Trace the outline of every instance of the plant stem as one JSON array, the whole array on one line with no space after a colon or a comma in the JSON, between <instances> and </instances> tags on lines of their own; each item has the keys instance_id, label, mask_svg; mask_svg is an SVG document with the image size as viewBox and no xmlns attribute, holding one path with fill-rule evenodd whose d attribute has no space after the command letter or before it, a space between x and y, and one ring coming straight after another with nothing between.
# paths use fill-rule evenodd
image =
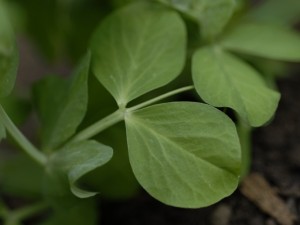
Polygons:
<instances>
[{"instance_id":1,"label":"plant stem","mask_svg":"<svg viewBox=\"0 0 300 225\"><path fill-rule=\"evenodd\" d=\"M92 137L111 126L123 120L124 119L124 115L125 109L120 109L105 117L99 121L93 124L82 131L80 132L69 141L71 142L75 142L79 141L86 140Z\"/></svg>"},{"instance_id":2,"label":"plant stem","mask_svg":"<svg viewBox=\"0 0 300 225\"><path fill-rule=\"evenodd\" d=\"M251 154L252 153L251 138L252 130L250 126L245 124L244 123L241 119L241 118L238 117L237 129L240 141L242 154L241 171L241 180L248 175L250 168L252 159Z\"/></svg>"},{"instance_id":3,"label":"plant stem","mask_svg":"<svg viewBox=\"0 0 300 225\"><path fill-rule=\"evenodd\" d=\"M123 120L126 112L131 112L144 107L152 104L163 99L179 93L194 89L194 86L188 86L186 87L185 87L174 90L162 95L145 102L135 106L127 109L125 108L121 108L104 118L93 124L82 131L80 132L72 138L69 142L74 142L86 140L92 137L106 129L111 126Z\"/></svg>"},{"instance_id":4,"label":"plant stem","mask_svg":"<svg viewBox=\"0 0 300 225\"><path fill-rule=\"evenodd\" d=\"M6 113L2 106L0 104L0 119L4 126L14 139L25 152L33 159L38 163L43 166L45 166L47 161L47 157L41 152L31 144L31 143L19 130L14 124Z\"/></svg>"},{"instance_id":5,"label":"plant stem","mask_svg":"<svg viewBox=\"0 0 300 225\"><path fill-rule=\"evenodd\" d=\"M190 85L192 86L188 86L177 89L164 94L149 100L140 104L127 109L127 112L131 112L139 109L150 105L161 100L174 95L177 94L187 91L195 89L194 88L194 86Z\"/></svg>"}]
</instances>

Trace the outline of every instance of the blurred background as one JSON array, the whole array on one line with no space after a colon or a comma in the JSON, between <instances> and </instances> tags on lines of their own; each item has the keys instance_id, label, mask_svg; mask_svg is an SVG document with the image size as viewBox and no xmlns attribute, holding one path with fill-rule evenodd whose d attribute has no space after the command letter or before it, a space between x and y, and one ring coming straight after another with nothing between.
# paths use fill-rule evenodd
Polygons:
<instances>
[{"instance_id":1,"label":"blurred background","mask_svg":"<svg viewBox=\"0 0 300 225\"><path fill-rule=\"evenodd\" d=\"M20 62L16 86L13 93L2 103L14 121L30 139L38 144L39 128L37 117L33 112L34 105L31 88L34 83L48 75L58 75L64 77L68 77L75 65L88 49L90 37L102 19L114 10L136 0L5 0L4 2L9 16L15 29L20 56ZM113 145L113 149L118 149L114 159L110 163L90 174L85 178L85 182L89 188L95 189L101 192L104 198L103 205L104 214L110 215L103 218L104 224L120 224L127 213L134 212L129 224L185 224L198 224L195 220L202 217L194 215L212 215L216 211L210 212L206 209L194 212L178 209L171 209L151 199L144 193L137 198L140 189L132 173L128 160L124 130L123 125L118 125L107 131L97 138L105 144ZM26 157L20 155L11 148L15 145L11 140L10 143L2 143L0 151L0 197L4 194L5 198L12 196L18 196L22 200L11 199L11 204L15 207L40 196L39 184L43 176ZM300 0L237 0L236 11L231 21L243 17L268 23L274 23L292 27L299 30L300 26ZM110 95L92 75L90 81L89 91L90 95L88 112L85 120L81 126L85 126L113 111L116 106ZM295 63L291 64L263 59L258 60L250 57L242 56L265 75L271 82L276 78L281 82L289 77L300 76L300 65ZM141 209L146 202L148 214L136 215L136 210ZM299 84L299 79L290 82L284 81L289 86L282 86L288 91L291 83ZM144 216L151 218L152 223L136 219ZM195 41L193 32L189 31L190 42ZM116 210L117 219L107 211ZM275 129L281 130L282 125L280 121L280 126L275 124ZM125 199L133 199L133 204L123 201ZM23 170L18 169L18 164L24 164ZM186 23L193 27L192 22L186 19ZM106 104L106 109L98 106L102 104ZM298 127L291 132L300 132ZM268 137L269 133L263 130L264 134ZM237 204L234 200L227 204ZM220 212L226 214L228 208ZM179 214L185 216L184 218L176 216ZM26 174L31 173L30 179ZM184 83L188 81L178 79ZM299 157L298 150L295 157ZM263 224L256 221L256 225ZM299 206L299 197L296 202ZM214 210L219 209L217 205ZM16 177L21 179L12 179ZM215 222L219 225L223 224Z\"/></svg>"}]
</instances>

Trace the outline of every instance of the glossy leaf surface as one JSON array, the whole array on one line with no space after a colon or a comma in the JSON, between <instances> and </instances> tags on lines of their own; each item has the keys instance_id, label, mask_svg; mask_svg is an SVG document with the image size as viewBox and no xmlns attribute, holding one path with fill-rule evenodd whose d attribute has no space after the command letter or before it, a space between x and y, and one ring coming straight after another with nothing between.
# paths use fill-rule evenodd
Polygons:
<instances>
[{"instance_id":1,"label":"glossy leaf surface","mask_svg":"<svg viewBox=\"0 0 300 225\"><path fill-rule=\"evenodd\" d=\"M73 75L72 80L69 82L54 76L47 77L41 81L35 86L34 93L40 119L42 123L42 142L43 148L47 151L52 151L74 134L78 126L84 117L86 112L88 101L88 86L87 81L89 72L90 54L88 54L83 60Z\"/></svg>"},{"instance_id":2,"label":"glossy leaf surface","mask_svg":"<svg viewBox=\"0 0 300 225\"><path fill-rule=\"evenodd\" d=\"M231 30L224 38L221 45L230 50L238 52L277 60L292 61L296 62L300 60L300 34L286 27L277 25L260 23L246 22L242 23Z\"/></svg>"},{"instance_id":3,"label":"glossy leaf surface","mask_svg":"<svg viewBox=\"0 0 300 225\"><path fill-rule=\"evenodd\" d=\"M100 81L113 96L119 105L125 105L132 100L152 90L162 86L173 80L181 71L184 65L185 60L186 34L184 24L178 14L157 4L144 2L131 5L117 11L104 20L95 33L92 40L91 48L93 55L93 70L96 76Z\"/></svg>"},{"instance_id":4,"label":"glossy leaf surface","mask_svg":"<svg viewBox=\"0 0 300 225\"><path fill-rule=\"evenodd\" d=\"M134 173L137 179L146 191L159 200L166 204L179 207L192 208L203 207L214 203L227 196L233 192L238 185L240 162L241 158L239 141L234 124L227 116L218 110L206 104L186 102L176 102L156 105L130 113L126 117L127 136L130 162Z\"/></svg>"},{"instance_id":5,"label":"glossy leaf surface","mask_svg":"<svg viewBox=\"0 0 300 225\"><path fill-rule=\"evenodd\" d=\"M240 59L220 49L211 47L204 47L196 52L193 57L192 66L192 71L193 79L197 92L204 101L216 107L229 107L237 111L243 119L253 126L259 126L267 122L273 115L277 107L280 96L278 93L268 88L264 81L254 69Z\"/></svg>"},{"instance_id":6,"label":"glossy leaf surface","mask_svg":"<svg viewBox=\"0 0 300 225\"><path fill-rule=\"evenodd\" d=\"M106 163L110 160L113 154L113 150L109 147L92 140L90 141L84 141L72 143L66 146L61 150L55 153L51 159L52 167L54 168L58 168L62 171L67 174L73 194L80 198L85 198L90 197L96 194L95 192L90 192L82 189L77 186L76 187L76 183L81 177Z\"/></svg>"}]
</instances>

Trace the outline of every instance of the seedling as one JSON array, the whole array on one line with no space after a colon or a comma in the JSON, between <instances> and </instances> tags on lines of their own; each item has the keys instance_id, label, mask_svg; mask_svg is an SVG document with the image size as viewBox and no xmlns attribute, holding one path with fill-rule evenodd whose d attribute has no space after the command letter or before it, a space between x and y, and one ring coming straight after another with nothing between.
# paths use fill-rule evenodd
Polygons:
<instances>
[{"instance_id":1,"label":"seedling","mask_svg":"<svg viewBox=\"0 0 300 225\"><path fill-rule=\"evenodd\" d=\"M135 182L131 177L131 169L138 182L151 196L168 205L187 208L196 208L208 206L231 194L238 186L241 176L247 174L250 127L262 126L273 117L281 94L268 85L263 76L248 62L254 62L256 57L295 62L300 60L300 35L293 30L276 23L267 24L249 16L237 16L238 3L233 0L221 0L175 1L162 0L158 1L135 1L110 13L95 30L88 49L69 80L54 76L47 76L32 87L34 107L41 125L39 143L36 147L18 130L4 108L0 106L0 137L5 138L7 132L32 161L22 157L1 164L1 168L8 173L15 162L26 178L31 176L30 171L34 171L32 186L14 186L16 193L30 190L31 194L42 202L35 205L11 211L4 204L0 206L0 215L7 224L20 224L22 220L47 208L53 209L53 213L47 220L47 224L95 224L97 214L93 197L100 191L94 186L110 186L106 183L97 183L97 179L103 181L103 166L110 176L115 171L126 171L125 179L132 179L132 183L126 186L131 193L136 187ZM13 89L17 68L17 47L5 8L0 5L0 95L2 103ZM91 83L91 72L116 101L116 110L102 118L98 115L99 109L114 108L114 102L107 99L100 85ZM189 92L200 101L172 101L174 97ZM122 142L126 136L128 147L128 157ZM230 118L226 113L226 108L236 113ZM126 132L115 124L125 123ZM91 122L90 114L96 115L98 120ZM0 173L4 188L6 175ZM122 192L118 186L111 184L112 189ZM93 95L92 91L95 86L100 89ZM99 141L108 135L104 145ZM120 149L111 148L119 143ZM90 105L96 101L96 107ZM181 83L189 83L186 87Z\"/></svg>"}]
</instances>

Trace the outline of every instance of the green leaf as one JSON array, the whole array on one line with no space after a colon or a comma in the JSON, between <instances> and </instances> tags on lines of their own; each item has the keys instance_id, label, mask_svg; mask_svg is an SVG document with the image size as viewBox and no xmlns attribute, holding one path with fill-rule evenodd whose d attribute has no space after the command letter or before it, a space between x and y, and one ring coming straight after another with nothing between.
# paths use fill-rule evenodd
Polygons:
<instances>
[{"instance_id":1,"label":"green leaf","mask_svg":"<svg viewBox=\"0 0 300 225\"><path fill-rule=\"evenodd\" d=\"M134 4L117 11L104 20L95 33L92 40L91 47L93 55L93 70L96 76L109 92L113 95L119 106L124 106L130 101L152 90L162 86L173 80L182 71L185 61L186 33L183 21L178 14L162 7L158 4L143 2Z\"/></svg>"},{"instance_id":2,"label":"green leaf","mask_svg":"<svg viewBox=\"0 0 300 225\"><path fill-rule=\"evenodd\" d=\"M18 60L18 54L14 34L11 26L9 22L8 17L5 10L4 3L0 0L0 98L7 96L11 91L14 85L17 72Z\"/></svg>"},{"instance_id":3,"label":"green leaf","mask_svg":"<svg viewBox=\"0 0 300 225\"><path fill-rule=\"evenodd\" d=\"M238 58L215 47L204 47L196 52L193 57L192 66L192 71L193 79L197 92L204 101L216 107L229 107L237 111L244 120L253 126L259 126L267 122L273 115L277 107L280 96L279 93L268 88L258 72Z\"/></svg>"},{"instance_id":4,"label":"green leaf","mask_svg":"<svg viewBox=\"0 0 300 225\"><path fill-rule=\"evenodd\" d=\"M221 45L230 50L238 52L277 60L291 61L294 62L300 61L300 34L288 28L279 25L269 24L250 22L245 22L240 24L231 30L222 40Z\"/></svg>"},{"instance_id":5,"label":"green leaf","mask_svg":"<svg viewBox=\"0 0 300 225\"><path fill-rule=\"evenodd\" d=\"M166 204L179 207L190 208L196 208L210 205L229 195L236 189L239 180L240 164L241 157L239 141L234 124L226 115L213 107L205 104L188 102L177 102L175 103L168 103L151 106L134 112L129 112L125 117L127 132L127 136L130 162L134 173L137 179L146 191L159 200Z\"/></svg>"},{"instance_id":6,"label":"green leaf","mask_svg":"<svg viewBox=\"0 0 300 225\"><path fill-rule=\"evenodd\" d=\"M284 0L286 1L278 0L264 0L260 5L256 7L247 14L247 18L249 18L252 20L270 23L275 23L285 25L289 25L294 24L298 22L300 18L300 1L298 0Z\"/></svg>"},{"instance_id":7,"label":"green leaf","mask_svg":"<svg viewBox=\"0 0 300 225\"><path fill-rule=\"evenodd\" d=\"M212 38L218 35L223 29L231 17L234 11L235 5L236 5L235 0L189 0L183 1L163 0L159 1L174 8L190 17L196 21L201 25L201 29L202 35L206 38Z\"/></svg>"},{"instance_id":8,"label":"green leaf","mask_svg":"<svg viewBox=\"0 0 300 225\"><path fill-rule=\"evenodd\" d=\"M111 159L113 152L112 148L109 147L92 140L88 141L84 141L72 143L66 146L61 150L57 152L52 156L51 161L52 168L57 168L63 172L67 174L69 181L71 189L74 195L80 198L85 198L90 197L95 195L97 193L84 190L76 186L76 183L81 177L106 163Z\"/></svg>"},{"instance_id":9,"label":"green leaf","mask_svg":"<svg viewBox=\"0 0 300 225\"><path fill-rule=\"evenodd\" d=\"M33 90L38 112L42 125L42 145L45 150L52 151L69 138L75 133L77 128L83 119L87 110L88 98L88 85L87 83L89 71L90 57L89 53L83 60L73 75L71 82L67 82L57 77L47 77L38 83Z\"/></svg>"}]
</instances>

